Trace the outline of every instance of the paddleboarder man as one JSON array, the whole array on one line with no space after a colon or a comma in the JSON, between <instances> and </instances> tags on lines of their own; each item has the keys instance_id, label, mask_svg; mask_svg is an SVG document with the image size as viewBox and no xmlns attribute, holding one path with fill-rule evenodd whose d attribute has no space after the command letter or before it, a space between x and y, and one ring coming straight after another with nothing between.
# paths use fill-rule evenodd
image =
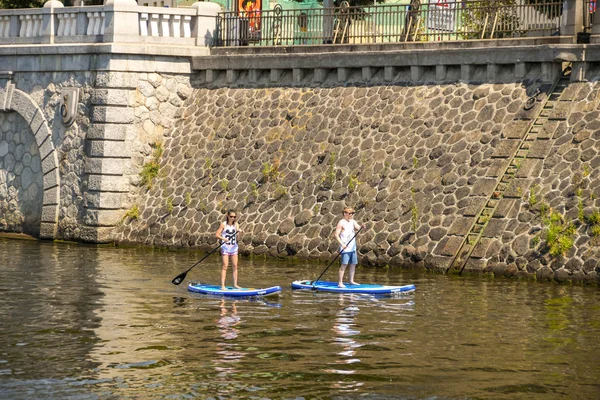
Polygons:
<instances>
[{"instance_id":1,"label":"paddleboarder man","mask_svg":"<svg viewBox=\"0 0 600 400\"><path fill-rule=\"evenodd\" d=\"M230 261L232 265L233 277L233 287L238 288L242 288L237 284L238 280L238 240L237 236L241 231L237 222L237 214L235 210L228 210L225 221L221 223L215 235L218 239L222 241L221 250L222 259L221 282L221 289L225 290L226 272Z\"/></svg>"},{"instance_id":2,"label":"paddleboarder man","mask_svg":"<svg viewBox=\"0 0 600 400\"><path fill-rule=\"evenodd\" d=\"M345 287L343 279L346 268L348 267L349 281L351 285L359 285L354 280L355 268L358 262L355 234L355 230L360 230L361 227L353 218L355 212L353 208L349 207L345 207L343 211L343 217L337 224L335 232L335 237L340 245L341 263L339 271L339 278L338 287Z\"/></svg>"}]
</instances>

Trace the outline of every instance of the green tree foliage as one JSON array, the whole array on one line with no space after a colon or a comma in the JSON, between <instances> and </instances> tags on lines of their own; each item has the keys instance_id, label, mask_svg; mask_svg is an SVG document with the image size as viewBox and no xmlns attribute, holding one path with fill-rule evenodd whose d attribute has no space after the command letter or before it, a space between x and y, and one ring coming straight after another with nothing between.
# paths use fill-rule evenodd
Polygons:
<instances>
[{"instance_id":1,"label":"green tree foliage","mask_svg":"<svg viewBox=\"0 0 600 400\"><path fill-rule=\"evenodd\" d=\"M470 1L465 3L466 9L462 14L462 25L463 33L460 35L465 39L471 39L490 38L493 32L493 38L501 38L518 36L519 19L516 13L516 0L485 0L480 1Z\"/></svg>"},{"instance_id":2,"label":"green tree foliage","mask_svg":"<svg viewBox=\"0 0 600 400\"><path fill-rule=\"evenodd\" d=\"M45 1L43 0L0 0L0 9L8 9L31 8L38 8L42 7Z\"/></svg>"}]
</instances>

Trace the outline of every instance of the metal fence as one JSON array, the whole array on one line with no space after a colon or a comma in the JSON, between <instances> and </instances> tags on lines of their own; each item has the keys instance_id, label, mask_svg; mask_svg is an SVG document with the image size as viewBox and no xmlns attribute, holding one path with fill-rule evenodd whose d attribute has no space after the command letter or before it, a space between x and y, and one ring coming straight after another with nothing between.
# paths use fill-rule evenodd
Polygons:
<instances>
[{"instance_id":1,"label":"metal fence","mask_svg":"<svg viewBox=\"0 0 600 400\"><path fill-rule=\"evenodd\" d=\"M505 0L426 2L413 0L407 5L379 5L368 7L350 7L345 0L340 7L292 10L284 10L279 4L269 11L227 12L220 14L214 46L274 45L278 46L347 43L388 43L509 38L545 36L555 35L559 33L563 1L549 1L527 5L523 4L511 5Z\"/></svg>"}]
</instances>

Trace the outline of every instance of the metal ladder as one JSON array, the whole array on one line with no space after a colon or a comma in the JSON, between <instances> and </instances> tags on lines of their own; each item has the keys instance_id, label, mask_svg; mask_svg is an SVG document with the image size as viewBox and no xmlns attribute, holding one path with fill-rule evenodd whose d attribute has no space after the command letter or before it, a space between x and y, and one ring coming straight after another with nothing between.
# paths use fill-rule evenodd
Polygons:
<instances>
[{"instance_id":1,"label":"metal ladder","mask_svg":"<svg viewBox=\"0 0 600 400\"><path fill-rule=\"evenodd\" d=\"M561 95L570 82L570 75L562 74L554 83L537 115L533 119L526 133L522 138L516 150L513 154L504 172L500 174L493 191L488 197L480 211L476 215L473 222L453 258L446 272L462 273L480 240L485 229L495 213L499 203L523 162L527 157L534 143L541 140L548 142L549 137L542 135L544 125L548 122L550 114L555 108ZM528 100L526 107L531 104L530 100L536 98L538 92Z\"/></svg>"}]
</instances>

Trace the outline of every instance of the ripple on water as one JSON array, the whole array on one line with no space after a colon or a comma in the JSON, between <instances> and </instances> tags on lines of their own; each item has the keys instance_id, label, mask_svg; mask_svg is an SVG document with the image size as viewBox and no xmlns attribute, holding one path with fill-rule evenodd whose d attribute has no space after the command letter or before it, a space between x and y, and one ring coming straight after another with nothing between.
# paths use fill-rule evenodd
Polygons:
<instances>
[{"instance_id":1,"label":"ripple on water","mask_svg":"<svg viewBox=\"0 0 600 400\"><path fill-rule=\"evenodd\" d=\"M578 286L543 285L509 280L461 279L398 269L358 268L364 282L415 283L418 291L401 296L381 297L290 291L289 282L318 274L321 265L272 263L268 261L241 259L241 280L285 287L281 295L267 299L237 300L203 297L171 284L171 279L200 258L193 252L164 252L41 243L0 242L0 317L0 393L8 399L37 398L125 399L148 398L308 398L437 399L476 398L545 399L554 397L595 398L600 389L599 300L597 289ZM208 258L192 277L209 282L219 282L220 259Z\"/></svg>"}]
</instances>

